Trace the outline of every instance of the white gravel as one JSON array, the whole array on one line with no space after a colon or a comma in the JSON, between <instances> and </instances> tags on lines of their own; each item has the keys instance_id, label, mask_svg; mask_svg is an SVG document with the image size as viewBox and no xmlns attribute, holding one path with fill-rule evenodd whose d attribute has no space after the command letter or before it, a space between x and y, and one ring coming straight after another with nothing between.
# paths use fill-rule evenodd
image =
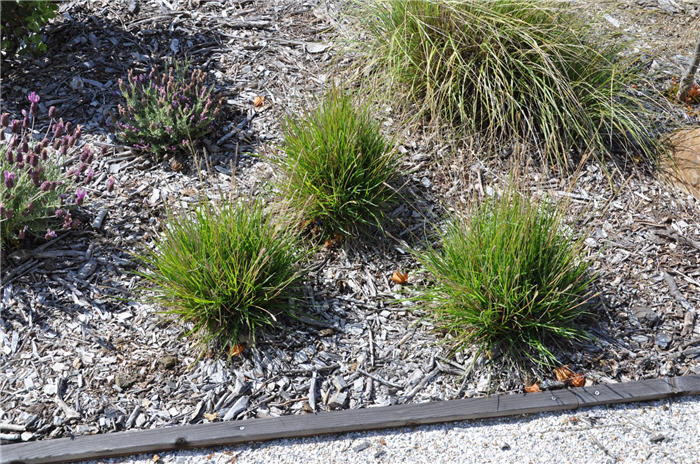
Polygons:
<instances>
[{"instance_id":1,"label":"white gravel","mask_svg":"<svg viewBox=\"0 0 700 464\"><path fill-rule=\"evenodd\" d=\"M301 439L289 439L217 448L159 453L160 460L152 454L97 461L86 461L81 464L114 463L151 464L155 462L185 464L203 464L302 463L306 464L359 463L495 463L542 464L655 463L700 464L700 396L681 399L590 408L574 411L495 419L459 422L437 425L341 434Z\"/></svg>"}]
</instances>

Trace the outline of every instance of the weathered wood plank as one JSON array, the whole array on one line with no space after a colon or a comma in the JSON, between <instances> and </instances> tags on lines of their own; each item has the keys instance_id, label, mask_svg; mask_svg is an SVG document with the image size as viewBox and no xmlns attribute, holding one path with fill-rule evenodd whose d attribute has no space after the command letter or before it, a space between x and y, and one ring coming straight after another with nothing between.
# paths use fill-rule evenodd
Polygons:
<instances>
[{"instance_id":1,"label":"weathered wood plank","mask_svg":"<svg viewBox=\"0 0 700 464\"><path fill-rule=\"evenodd\" d=\"M581 407L611 404L623 402L638 401L647 401L665 398L672 396L676 394L671 379L664 378L625 383L604 385L598 385L573 389L570 391L579 399Z\"/></svg>"},{"instance_id":2,"label":"weathered wood plank","mask_svg":"<svg viewBox=\"0 0 700 464\"><path fill-rule=\"evenodd\" d=\"M676 391L682 394L689 395L700 395L700 375L692 375L690 376L681 376L673 378L672 379Z\"/></svg>"},{"instance_id":3,"label":"weathered wood plank","mask_svg":"<svg viewBox=\"0 0 700 464\"><path fill-rule=\"evenodd\" d=\"M324 434L394 427L523 414L576 408L579 402L567 389L562 391L511 395L496 395L491 397L351 410L311 415L298 415L164 428L79 437L75 439L60 439L13 445L2 446L2 463L45 463L66 462L97 457L104 458L138 453L241 443L282 438L312 436Z\"/></svg>"},{"instance_id":4,"label":"weathered wood plank","mask_svg":"<svg viewBox=\"0 0 700 464\"><path fill-rule=\"evenodd\" d=\"M7 445L0 447L0 463L22 463L31 464L67 462L84 459L105 458L140 453L233 444L282 438L313 436L325 434L495 417L561 410L624 402L645 401L686 394L700 394L700 375L647 380L622 384L604 385L530 394L499 395L483 398L372 408L326 413L277 417L134 431Z\"/></svg>"}]
</instances>

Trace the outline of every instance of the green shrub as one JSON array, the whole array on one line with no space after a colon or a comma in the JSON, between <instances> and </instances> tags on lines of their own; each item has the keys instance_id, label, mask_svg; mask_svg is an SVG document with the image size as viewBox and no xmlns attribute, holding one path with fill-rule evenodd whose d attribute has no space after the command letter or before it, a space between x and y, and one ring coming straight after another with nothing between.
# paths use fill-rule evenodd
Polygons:
<instances>
[{"instance_id":1,"label":"green shrub","mask_svg":"<svg viewBox=\"0 0 700 464\"><path fill-rule=\"evenodd\" d=\"M357 108L350 97L334 89L327 94L324 100L317 109L301 118L288 117L284 128L285 138L283 149L287 156L281 161L286 174L286 183L283 187L295 208L305 211L306 219L320 223L326 231L351 235L361 232L372 226L380 226L384 218L383 209L394 200L395 191L389 184L398 177L397 163L398 156L389 143L381 134L379 125L371 117L367 108Z\"/></svg>"},{"instance_id":2,"label":"green shrub","mask_svg":"<svg viewBox=\"0 0 700 464\"><path fill-rule=\"evenodd\" d=\"M67 170L65 166L68 160L76 154L76 144L81 135L81 128L54 118L54 106L49 109L51 121L39 136L44 138L36 141L34 133L39 96L32 91L28 97L31 103L29 111L23 110L24 119L11 121L7 113L0 116L0 172L3 176L0 188L0 253L30 236L52 238L56 236L55 230L70 228L73 224L70 209L84 201L87 190L80 185L92 182L94 172L90 166L94 156L92 150L86 145L78 156L75 166Z\"/></svg>"},{"instance_id":3,"label":"green shrub","mask_svg":"<svg viewBox=\"0 0 700 464\"><path fill-rule=\"evenodd\" d=\"M380 71L380 81L390 83L383 95L399 93L419 107L419 112L438 122L446 122L456 129L480 134L490 144L516 140L529 143L537 149L546 161L561 168L568 168L572 148L579 153L593 148L601 159L614 158L654 160L662 146L650 130L651 111L646 106L652 101L631 88L642 81L638 70L619 56L622 48L618 41L586 23L562 3L534 0L389 0L370 2L370 10L366 15L372 39L365 42L371 76Z\"/></svg>"},{"instance_id":4,"label":"green shrub","mask_svg":"<svg viewBox=\"0 0 700 464\"><path fill-rule=\"evenodd\" d=\"M517 364L527 359L546 365L556 360L549 348L549 342L586 337L585 332L575 326L575 319L585 313L584 304L590 297L588 290L591 280L587 272L589 265L583 260L580 241L573 240L561 227L561 214L543 202L536 204L514 193L510 192L477 208L468 221L454 219L441 234L442 246L415 253L418 259L432 276L431 285L423 289L417 300L425 302L437 321L437 327L454 335L457 351L473 344L479 346L480 351L503 356Z\"/></svg>"},{"instance_id":5,"label":"green shrub","mask_svg":"<svg viewBox=\"0 0 700 464\"><path fill-rule=\"evenodd\" d=\"M46 45L43 41L40 31L41 27L51 19L55 17L58 9L58 3L40 0L32 1L16 1L3 1L0 5L1 16L0 23L1 49L10 53L25 53L30 52L36 55L46 51Z\"/></svg>"},{"instance_id":6,"label":"green shrub","mask_svg":"<svg viewBox=\"0 0 700 464\"><path fill-rule=\"evenodd\" d=\"M131 69L126 82L119 80L120 91L125 100L125 105L118 105L118 118L115 122L116 136L122 142L159 160L169 154L187 153L195 149L202 139L213 130L213 125L220 112L221 101L205 83L206 73L200 70L190 71L187 63L183 64L176 63L161 73L153 67L148 74L135 75Z\"/></svg>"},{"instance_id":7,"label":"green shrub","mask_svg":"<svg viewBox=\"0 0 700 464\"><path fill-rule=\"evenodd\" d=\"M157 241L155 248L141 258L146 268L141 275L152 284L152 296L166 308L166 313L174 316L190 327L186 335L197 334L205 347L212 342L222 349L232 349L244 335L254 339L260 326L273 326L281 315L293 313L292 300L296 294L297 285L305 270L299 265L305 256L291 218L281 213L266 213L261 202L215 204L206 199L194 212L179 215L170 214L161 237Z\"/></svg>"}]
</instances>

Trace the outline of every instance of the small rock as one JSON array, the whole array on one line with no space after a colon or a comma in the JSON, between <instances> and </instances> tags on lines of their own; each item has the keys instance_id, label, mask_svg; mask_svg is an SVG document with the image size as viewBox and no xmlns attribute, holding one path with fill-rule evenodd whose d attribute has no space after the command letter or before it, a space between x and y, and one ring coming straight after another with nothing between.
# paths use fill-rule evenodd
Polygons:
<instances>
[{"instance_id":1,"label":"small rock","mask_svg":"<svg viewBox=\"0 0 700 464\"><path fill-rule=\"evenodd\" d=\"M656 434L651 437L650 440L651 443L659 443L667 439L667 438L665 435L661 434Z\"/></svg>"},{"instance_id":2,"label":"small rock","mask_svg":"<svg viewBox=\"0 0 700 464\"><path fill-rule=\"evenodd\" d=\"M700 358L700 346L696 346L698 347L692 347L687 349L682 352L685 358L691 358L696 359Z\"/></svg>"},{"instance_id":3,"label":"small rock","mask_svg":"<svg viewBox=\"0 0 700 464\"><path fill-rule=\"evenodd\" d=\"M334 329L332 328L326 328L319 331L319 335L322 337L330 336L334 334Z\"/></svg>"},{"instance_id":4,"label":"small rock","mask_svg":"<svg viewBox=\"0 0 700 464\"><path fill-rule=\"evenodd\" d=\"M421 180L421 184L426 188L430 188L432 184L432 183L428 177L422 177Z\"/></svg>"},{"instance_id":5,"label":"small rock","mask_svg":"<svg viewBox=\"0 0 700 464\"><path fill-rule=\"evenodd\" d=\"M341 391L347 387L347 384L343 377L338 375L333 378L333 383L337 390Z\"/></svg>"},{"instance_id":6,"label":"small rock","mask_svg":"<svg viewBox=\"0 0 700 464\"><path fill-rule=\"evenodd\" d=\"M123 390L125 390L129 388L135 383L136 383L137 379L133 377L125 375L118 375L116 379L116 385Z\"/></svg>"},{"instance_id":7,"label":"small rock","mask_svg":"<svg viewBox=\"0 0 700 464\"><path fill-rule=\"evenodd\" d=\"M506 451L511 449L510 445L507 443L505 443L501 445L501 450Z\"/></svg>"},{"instance_id":8,"label":"small rock","mask_svg":"<svg viewBox=\"0 0 700 464\"><path fill-rule=\"evenodd\" d=\"M26 431L22 433L21 433L20 437L22 441L27 441L31 440L34 436L35 435L31 432Z\"/></svg>"},{"instance_id":9,"label":"small rock","mask_svg":"<svg viewBox=\"0 0 700 464\"><path fill-rule=\"evenodd\" d=\"M611 16L607 14L603 16L605 20L615 27L620 27L620 23L618 20Z\"/></svg>"},{"instance_id":10,"label":"small rock","mask_svg":"<svg viewBox=\"0 0 700 464\"><path fill-rule=\"evenodd\" d=\"M84 264L80 269L78 273L78 277L83 280L85 280L93 274L97 268L97 260L90 260Z\"/></svg>"},{"instance_id":11,"label":"small rock","mask_svg":"<svg viewBox=\"0 0 700 464\"><path fill-rule=\"evenodd\" d=\"M142 414L139 414L135 421L135 424L137 428L141 428L146 422L147 418L146 418L145 414L141 413Z\"/></svg>"},{"instance_id":12,"label":"small rock","mask_svg":"<svg viewBox=\"0 0 700 464\"><path fill-rule=\"evenodd\" d=\"M689 311L685 313L683 324L682 335L685 336L693 332L694 328L695 320L695 314Z\"/></svg>"},{"instance_id":13,"label":"small rock","mask_svg":"<svg viewBox=\"0 0 700 464\"><path fill-rule=\"evenodd\" d=\"M98 212L98 213L95 218L95 219L92 224L92 227L97 230L101 229L102 225L107 214L107 209L103 209Z\"/></svg>"},{"instance_id":14,"label":"small rock","mask_svg":"<svg viewBox=\"0 0 700 464\"><path fill-rule=\"evenodd\" d=\"M678 12L682 9L679 4L672 0L658 0L659 7L664 11L669 14L673 14Z\"/></svg>"},{"instance_id":15,"label":"small rock","mask_svg":"<svg viewBox=\"0 0 700 464\"><path fill-rule=\"evenodd\" d=\"M224 421L228 421L234 419L238 414L242 412L246 409L248 405L248 401L249 397L247 396L243 396L237 400L234 404L226 413L223 418Z\"/></svg>"},{"instance_id":16,"label":"small rock","mask_svg":"<svg viewBox=\"0 0 700 464\"><path fill-rule=\"evenodd\" d=\"M178 362L178 360L177 356L171 355L167 355L158 359L158 363L160 364L162 368L167 369L171 369L175 368Z\"/></svg>"},{"instance_id":17,"label":"small rock","mask_svg":"<svg viewBox=\"0 0 700 464\"><path fill-rule=\"evenodd\" d=\"M195 408L191 415L190 414L189 422L193 422L197 420L204 410L204 401L200 401L195 407Z\"/></svg>"},{"instance_id":18,"label":"small rock","mask_svg":"<svg viewBox=\"0 0 700 464\"><path fill-rule=\"evenodd\" d=\"M664 333L660 333L656 335L655 340L655 344L660 348L665 351L669 346L672 340L671 337Z\"/></svg>"},{"instance_id":19,"label":"small rock","mask_svg":"<svg viewBox=\"0 0 700 464\"><path fill-rule=\"evenodd\" d=\"M330 408L335 409L342 409L347 402L348 398L348 394L345 392L336 392L331 398L328 404Z\"/></svg>"},{"instance_id":20,"label":"small rock","mask_svg":"<svg viewBox=\"0 0 700 464\"><path fill-rule=\"evenodd\" d=\"M329 44L308 42L310 43L305 44L306 51L309 53L314 54L321 53L327 50L330 46Z\"/></svg>"},{"instance_id":21,"label":"small rock","mask_svg":"<svg viewBox=\"0 0 700 464\"><path fill-rule=\"evenodd\" d=\"M632 308L632 314L638 319L640 323L645 324L651 327L655 325L659 320L659 315L655 312L649 308L644 306L636 306Z\"/></svg>"},{"instance_id":22,"label":"small rock","mask_svg":"<svg viewBox=\"0 0 700 464\"><path fill-rule=\"evenodd\" d=\"M353 451L358 452L360 452L370 447L370 443L368 441L364 441L353 447Z\"/></svg>"},{"instance_id":23,"label":"small rock","mask_svg":"<svg viewBox=\"0 0 700 464\"><path fill-rule=\"evenodd\" d=\"M633 335L629 338L633 341L641 345L642 345L648 342L649 340L649 338L647 336L643 335Z\"/></svg>"}]
</instances>

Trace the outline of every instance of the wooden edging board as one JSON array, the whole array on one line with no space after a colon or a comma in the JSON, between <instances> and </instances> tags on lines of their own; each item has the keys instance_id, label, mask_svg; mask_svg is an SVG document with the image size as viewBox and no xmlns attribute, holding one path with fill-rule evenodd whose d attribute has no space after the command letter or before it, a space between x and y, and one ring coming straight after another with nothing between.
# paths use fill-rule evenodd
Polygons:
<instances>
[{"instance_id":1,"label":"wooden edging board","mask_svg":"<svg viewBox=\"0 0 700 464\"><path fill-rule=\"evenodd\" d=\"M618 403L654 400L678 396L700 394L700 375L695 375L613 384L531 393L494 395L489 397L338 411L332 412L169 427L158 429L140 430L48 440L0 446L0 464L17 464L58 463L89 459L100 459L142 453L151 453L182 449L237 444L249 442L396 427L547 412Z\"/></svg>"}]
</instances>

